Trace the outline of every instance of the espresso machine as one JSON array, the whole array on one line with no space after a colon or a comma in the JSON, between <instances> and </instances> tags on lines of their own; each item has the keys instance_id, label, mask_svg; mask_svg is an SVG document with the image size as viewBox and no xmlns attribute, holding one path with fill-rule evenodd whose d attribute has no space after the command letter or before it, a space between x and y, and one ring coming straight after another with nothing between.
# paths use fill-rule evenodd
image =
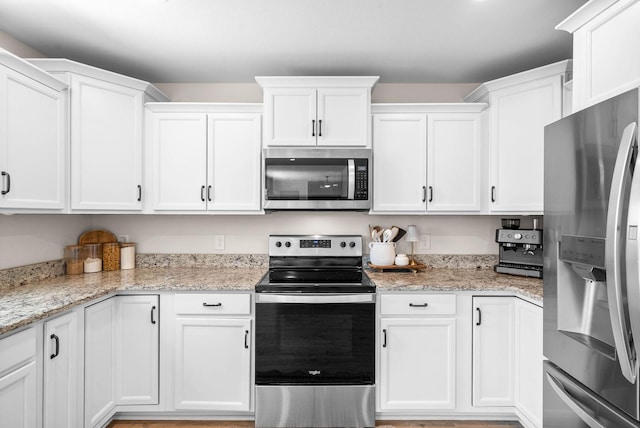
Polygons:
<instances>
[{"instance_id":1,"label":"espresso machine","mask_svg":"<svg viewBox=\"0 0 640 428\"><path fill-rule=\"evenodd\" d=\"M543 264L543 230L538 228L538 221L534 218L534 224L532 229L520 229L520 221L517 219L502 219L502 228L496 230L496 241L499 245L499 262L494 267L495 272L523 276L538 278L542 278Z\"/></svg>"}]
</instances>

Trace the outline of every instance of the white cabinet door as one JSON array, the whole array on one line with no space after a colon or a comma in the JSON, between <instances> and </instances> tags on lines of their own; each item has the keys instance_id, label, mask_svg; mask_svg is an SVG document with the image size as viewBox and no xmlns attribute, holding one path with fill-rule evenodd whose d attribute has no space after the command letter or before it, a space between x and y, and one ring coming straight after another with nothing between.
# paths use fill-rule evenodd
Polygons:
<instances>
[{"instance_id":1,"label":"white cabinet door","mask_svg":"<svg viewBox=\"0 0 640 428\"><path fill-rule=\"evenodd\" d=\"M481 186L481 147L480 114L446 113L434 113L428 115L428 143L427 168L428 174L427 211L434 212L479 212L481 208L480 196Z\"/></svg>"},{"instance_id":2,"label":"white cabinet door","mask_svg":"<svg viewBox=\"0 0 640 428\"><path fill-rule=\"evenodd\" d=\"M543 208L544 148L544 127L562 117L562 76L552 76L497 90L491 94L491 121L490 130L491 138L490 163L490 211L497 212L541 213Z\"/></svg>"},{"instance_id":3,"label":"white cabinet door","mask_svg":"<svg viewBox=\"0 0 640 428\"><path fill-rule=\"evenodd\" d=\"M85 377L84 381L85 407L85 427L91 427L95 426L111 415L115 408L116 402L116 375L117 371L116 362L116 331L115 327L116 319L116 301L113 297L85 308L85 324L84 328L85 338Z\"/></svg>"},{"instance_id":4,"label":"white cabinet door","mask_svg":"<svg viewBox=\"0 0 640 428\"><path fill-rule=\"evenodd\" d=\"M154 113L150 115L152 122L151 151L153 176L153 209L157 211L202 211L206 210L207 172L206 168L207 146L207 115L203 113Z\"/></svg>"},{"instance_id":5,"label":"white cabinet door","mask_svg":"<svg viewBox=\"0 0 640 428\"><path fill-rule=\"evenodd\" d=\"M159 342L159 297L155 295L116 296L116 348L117 386L116 401L118 405L151 404L158 404Z\"/></svg>"},{"instance_id":6,"label":"white cabinet door","mask_svg":"<svg viewBox=\"0 0 640 428\"><path fill-rule=\"evenodd\" d=\"M515 397L517 409L536 427L542 427L542 402L543 380L543 308L517 298L516 303L516 350L515 354L516 362L516 393Z\"/></svg>"},{"instance_id":7,"label":"white cabinet door","mask_svg":"<svg viewBox=\"0 0 640 428\"><path fill-rule=\"evenodd\" d=\"M316 112L316 88L264 88L264 95L265 136L264 146L315 146L317 133Z\"/></svg>"},{"instance_id":8,"label":"white cabinet door","mask_svg":"<svg viewBox=\"0 0 640 428\"><path fill-rule=\"evenodd\" d=\"M473 331L473 406L514 406L514 372L515 358L514 307L514 297L473 297L473 303L475 320Z\"/></svg>"},{"instance_id":9,"label":"white cabinet door","mask_svg":"<svg viewBox=\"0 0 640 428\"><path fill-rule=\"evenodd\" d=\"M380 356L380 410L400 410L455 409L456 360L455 343L456 318L390 318L381 320L382 344Z\"/></svg>"},{"instance_id":10,"label":"white cabinet door","mask_svg":"<svg viewBox=\"0 0 640 428\"><path fill-rule=\"evenodd\" d=\"M380 114L373 116L373 212L405 212L424 213L426 209L426 184L427 130L427 115L415 114Z\"/></svg>"},{"instance_id":11,"label":"white cabinet door","mask_svg":"<svg viewBox=\"0 0 640 428\"><path fill-rule=\"evenodd\" d=\"M576 111L639 86L640 82L640 56L636 54L640 49L640 2L636 0L621 0L612 5L597 16L582 25L574 33L574 57L573 68L574 72L573 95L574 107Z\"/></svg>"},{"instance_id":12,"label":"white cabinet door","mask_svg":"<svg viewBox=\"0 0 640 428\"><path fill-rule=\"evenodd\" d=\"M261 174L261 137L260 114L210 114L208 121L208 152L207 156L208 172L207 204L208 210L223 211L259 211L261 206L260 192Z\"/></svg>"},{"instance_id":13,"label":"white cabinet door","mask_svg":"<svg viewBox=\"0 0 640 428\"><path fill-rule=\"evenodd\" d=\"M37 372L35 360L14 371L0 378L0 405L1 425L13 428L37 428L37 415L36 378Z\"/></svg>"},{"instance_id":14,"label":"white cabinet door","mask_svg":"<svg viewBox=\"0 0 640 428\"><path fill-rule=\"evenodd\" d=\"M175 371L175 409L238 411L250 411L251 381L251 321L247 319L184 318L176 318Z\"/></svg>"},{"instance_id":15,"label":"white cabinet door","mask_svg":"<svg viewBox=\"0 0 640 428\"><path fill-rule=\"evenodd\" d=\"M368 145L369 101L370 88L319 88L317 92L317 145L322 146L360 146L364 147Z\"/></svg>"},{"instance_id":16,"label":"white cabinet door","mask_svg":"<svg viewBox=\"0 0 640 428\"><path fill-rule=\"evenodd\" d=\"M44 331L44 413L43 422L45 428L53 428L64 427L73 428L81 425L81 421L78 421L78 357L80 353L78 346L78 326L77 313L71 312L62 316L45 322Z\"/></svg>"},{"instance_id":17,"label":"white cabinet door","mask_svg":"<svg viewBox=\"0 0 640 428\"><path fill-rule=\"evenodd\" d=\"M66 121L65 106L66 94L16 72L0 66L0 97L3 101L0 105L0 128L2 132L0 139L0 187L2 191L0 198L0 208L49 209L61 210L65 208L66 190Z\"/></svg>"},{"instance_id":18,"label":"white cabinet door","mask_svg":"<svg viewBox=\"0 0 640 428\"><path fill-rule=\"evenodd\" d=\"M71 81L71 206L75 210L140 210L142 206L141 198L142 188L142 148L143 92L101 80L73 74Z\"/></svg>"},{"instance_id":19,"label":"white cabinet door","mask_svg":"<svg viewBox=\"0 0 640 428\"><path fill-rule=\"evenodd\" d=\"M36 328L32 327L7 337L0 340L0 427L33 428L40 426L41 415L38 414L40 410L39 395L41 390L38 386L38 371L37 344L38 336Z\"/></svg>"}]
</instances>

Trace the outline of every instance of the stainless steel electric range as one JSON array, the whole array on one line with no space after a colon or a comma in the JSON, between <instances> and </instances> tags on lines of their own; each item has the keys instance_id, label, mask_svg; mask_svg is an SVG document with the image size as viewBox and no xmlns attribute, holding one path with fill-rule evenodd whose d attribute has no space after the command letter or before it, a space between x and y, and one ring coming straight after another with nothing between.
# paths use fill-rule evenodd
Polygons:
<instances>
[{"instance_id":1,"label":"stainless steel electric range","mask_svg":"<svg viewBox=\"0 0 640 428\"><path fill-rule=\"evenodd\" d=\"M255 347L256 385L256 427L375 427L375 286L362 270L362 236L279 235L269 237L269 271L256 287L256 343Z\"/></svg>"}]
</instances>

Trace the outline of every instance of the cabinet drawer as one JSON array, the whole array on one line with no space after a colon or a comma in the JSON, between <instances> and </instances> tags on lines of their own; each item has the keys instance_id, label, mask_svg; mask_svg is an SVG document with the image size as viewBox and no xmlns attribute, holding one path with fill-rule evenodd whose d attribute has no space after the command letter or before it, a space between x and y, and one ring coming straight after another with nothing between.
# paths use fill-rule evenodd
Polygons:
<instances>
[{"instance_id":1,"label":"cabinet drawer","mask_svg":"<svg viewBox=\"0 0 640 428\"><path fill-rule=\"evenodd\" d=\"M1 373L17 365L30 359L35 358L36 354L36 332L35 328L30 328L0 340L0 373Z\"/></svg>"},{"instance_id":2,"label":"cabinet drawer","mask_svg":"<svg viewBox=\"0 0 640 428\"><path fill-rule=\"evenodd\" d=\"M382 315L456 315L456 296L452 294L383 294L380 298Z\"/></svg>"},{"instance_id":3,"label":"cabinet drawer","mask_svg":"<svg viewBox=\"0 0 640 428\"><path fill-rule=\"evenodd\" d=\"M200 293L196 294L177 294L175 297L175 314L198 315L227 315L231 314L238 315L249 315L251 312L251 298L250 294L232 294L210 293Z\"/></svg>"}]
</instances>

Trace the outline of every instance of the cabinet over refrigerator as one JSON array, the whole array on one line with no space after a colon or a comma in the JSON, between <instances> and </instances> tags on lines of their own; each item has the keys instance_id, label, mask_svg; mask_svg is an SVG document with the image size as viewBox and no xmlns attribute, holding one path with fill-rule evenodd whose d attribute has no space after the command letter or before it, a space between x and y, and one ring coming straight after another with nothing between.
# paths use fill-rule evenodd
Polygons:
<instances>
[{"instance_id":1,"label":"cabinet over refrigerator","mask_svg":"<svg viewBox=\"0 0 640 428\"><path fill-rule=\"evenodd\" d=\"M640 167L637 163L638 150L637 129L639 118L639 90L635 89L567 117L545 127L544 268L544 356L549 359L544 364L544 428L604 427L609 428L640 427L640 403L638 361L640 354L640 285L638 239L638 228L640 224Z\"/></svg>"}]
</instances>

